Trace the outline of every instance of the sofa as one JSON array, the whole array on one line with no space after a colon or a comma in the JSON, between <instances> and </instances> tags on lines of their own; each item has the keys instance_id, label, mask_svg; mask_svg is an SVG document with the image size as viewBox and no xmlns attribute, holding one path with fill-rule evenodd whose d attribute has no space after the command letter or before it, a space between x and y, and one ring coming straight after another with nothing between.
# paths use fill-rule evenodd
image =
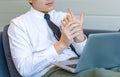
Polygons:
<instances>
[{"instance_id":1,"label":"sofa","mask_svg":"<svg viewBox=\"0 0 120 77\"><path fill-rule=\"evenodd\" d=\"M9 42L7 32L7 28L8 30L9 25L8 25L4 26L3 32L2 30L0 33L0 77L23 77L19 75L21 74L18 73L12 60L9 46ZM98 33L103 33L114 32L118 32L118 31L104 30L89 29L84 29L84 32L88 38L89 34Z\"/></svg>"}]
</instances>

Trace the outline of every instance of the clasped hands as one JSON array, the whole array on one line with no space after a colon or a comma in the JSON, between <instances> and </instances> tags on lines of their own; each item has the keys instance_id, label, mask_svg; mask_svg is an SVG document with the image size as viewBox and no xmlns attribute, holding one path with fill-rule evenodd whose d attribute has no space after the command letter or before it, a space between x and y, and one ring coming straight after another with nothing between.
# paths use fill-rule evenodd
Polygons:
<instances>
[{"instance_id":1,"label":"clasped hands","mask_svg":"<svg viewBox=\"0 0 120 77\"><path fill-rule=\"evenodd\" d=\"M80 15L80 19L77 19L76 17L70 8L68 8L68 10L69 14L61 21L63 26L61 33L61 36L59 41L54 45L56 49L58 52L58 53L62 51L69 46L72 42L73 41L77 43L79 43L85 40L86 39L84 34L83 31L83 25L84 17L84 13L83 11Z\"/></svg>"},{"instance_id":2,"label":"clasped hands","mask_svg":"<svg viewBox=\"0 0 120 77\"><path fill-rule=\"evenodd\" d=\"M73 39L76 43L77 43L81 42L85 40L85 37L83 31L83 26L84 16L84 12L81 13L80 18L81 19L77 19L76 17L70 8L68 8L69 15L66 16L62 21L63 26L64 26L62 30L61 40L67 45L69 46L71 43Z\"/></svg>"}]
</instances>

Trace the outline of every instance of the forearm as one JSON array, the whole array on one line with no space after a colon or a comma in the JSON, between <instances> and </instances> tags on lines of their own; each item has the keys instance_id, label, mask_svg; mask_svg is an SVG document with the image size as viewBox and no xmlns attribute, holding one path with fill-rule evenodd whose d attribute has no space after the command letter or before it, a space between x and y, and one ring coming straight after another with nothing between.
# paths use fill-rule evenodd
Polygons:
<instances>
[{"instance_id":1,"label":"forearm","mask_svg":"<svg viewBox=\"0 0 120 77\"><path fill-rule=\"evenodd\" d=\"M46 69L46 67L48 67L52 62L56 61L56 60L58 56L55 50L54 51L54 47L51 47L43 51L36 51L38 52L30 55L20 55L20 54L18 55L22 57L17 57L17 54L16 57L13 58L15 64L17 69L22 76L31 76L31 75L39 72L39 73Z\"/></svg>"},{"instance_id":2,"label":"forearm","mask_svg":"<svg viewBox=\"0 0 120 77\"><path fill-rule=\"evenodd\" d=\"M66 47L67 49L67 45L63 42L59 41L54 44L54 49L55 47L56 51L58 54L62 53L62 52Z\"/></svg>"}]
</instances>

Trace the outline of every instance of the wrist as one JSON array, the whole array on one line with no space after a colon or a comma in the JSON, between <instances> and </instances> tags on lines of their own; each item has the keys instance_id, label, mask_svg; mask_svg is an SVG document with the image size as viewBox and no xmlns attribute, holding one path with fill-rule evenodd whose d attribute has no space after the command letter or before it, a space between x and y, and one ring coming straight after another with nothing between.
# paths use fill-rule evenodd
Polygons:
<instances>
[{"instance_id":1,"label":"wrist","mask_svg":"<svg viewBox=\"0 0 120 77\"><path fill-rule=\"evenodd\" d=\"M60 54L67 46L63 43L60 41L59 41L55 43L54 46L58 54Z\"/></svg>"},{"instance_id":2,"label":"wrist","mask_svg":"<svg viewBox=\"0 0 120 77\"><path fill-rule=\"evenodd\" d=\"M79 36L74 38L74 41L77 43L83 42L86 38L87 37L83 34Z\"/></svg>"}]
</instances>

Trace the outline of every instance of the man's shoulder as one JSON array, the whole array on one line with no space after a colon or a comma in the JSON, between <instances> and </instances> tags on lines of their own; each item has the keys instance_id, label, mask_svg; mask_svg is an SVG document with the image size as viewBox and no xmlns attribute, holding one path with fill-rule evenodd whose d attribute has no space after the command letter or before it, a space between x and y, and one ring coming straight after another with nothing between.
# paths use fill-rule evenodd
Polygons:
<instances>
[{"instance_id":1,"label":"man's shoulder","mask_svg":"<svg viewBox=\"0 0 120 77\"><path fill-rule=\"evenodd\" d=\"M26 12L26 13L20 15L12 19L11 21L17 22L18 21L22 21L27 20L30 14L28 13L30 12Z\"/></svg>"}]
</instances>

